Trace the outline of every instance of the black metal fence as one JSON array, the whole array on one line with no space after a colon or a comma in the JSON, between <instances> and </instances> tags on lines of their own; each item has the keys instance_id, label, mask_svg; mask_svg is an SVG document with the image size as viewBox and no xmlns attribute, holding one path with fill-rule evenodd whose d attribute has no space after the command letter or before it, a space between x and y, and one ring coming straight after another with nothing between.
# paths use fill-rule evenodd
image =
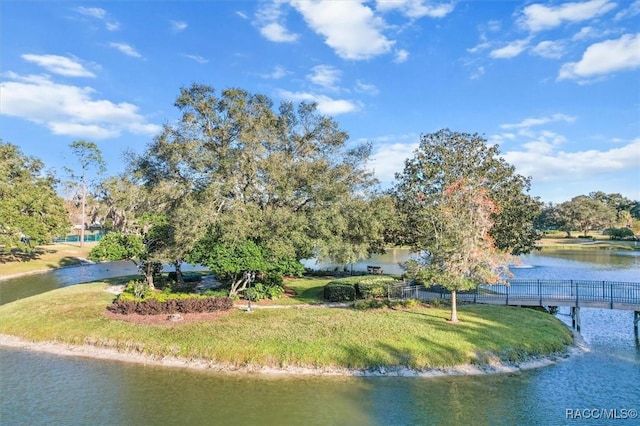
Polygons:
<instances>
[{"instance_id":1,"label":"black metal fence","mask_svg":"<svg viewBox=\"0 0 640 426\"><path fill-rule=\"evenodd\" d=\"M508 285L481 285L471 291L457 292L457 299L462 302L519 305L560 306L594 306L625 309L640 309L640 283L607 281L565 280L511 280ZM426 287L419 285L399 285L389 289L389 297L403 299L412 298L427 301L437 298L442 299L450 299L450 292L440 286Z\"/></svg>"}]
</instances>

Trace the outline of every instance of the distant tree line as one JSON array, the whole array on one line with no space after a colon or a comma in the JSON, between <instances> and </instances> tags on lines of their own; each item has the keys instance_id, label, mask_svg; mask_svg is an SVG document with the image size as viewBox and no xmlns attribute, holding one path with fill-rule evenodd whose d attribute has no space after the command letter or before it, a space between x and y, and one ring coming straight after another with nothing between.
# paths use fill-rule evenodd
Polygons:
<instances>
[{"instance_id":1,"label":"distant tree line","mask_svg":"<svg viewBox=\"0 0 640 426\"><path fill-rule=\"evenodd\" d=\"M640 226L640 202L629 199L618 193L605 194L602 190L584 195L577 196L568 201L555 205L551 203L544 206L535 222L536 228L542 231L555 230L566 232L566 236L570 238L573 231L581 232L584 237L588 236L589 232L600 231L608 235L613 239L621 239L633 236Z\"/></svg>"}]
</instances>

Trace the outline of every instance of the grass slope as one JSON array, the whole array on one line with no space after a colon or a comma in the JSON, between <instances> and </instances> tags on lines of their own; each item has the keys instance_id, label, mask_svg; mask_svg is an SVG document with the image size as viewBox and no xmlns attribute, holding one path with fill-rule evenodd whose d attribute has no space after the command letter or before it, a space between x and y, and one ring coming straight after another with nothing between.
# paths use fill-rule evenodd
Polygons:
<instances>
[{"instance_id":1,"label":"grass slope","mask_svg":"<svg viewBox=\"0 0 640 426\"><path fill-rule=\"evenodd\" d=\"M140 325L104 317L105 307L113 300L113 295L106 292L108 283L93 283L64 288L0 306L0 334L13 335L27 340L57 342L79 345L86 344L142 353L158 357L175 356L237 366L369 368L379 366L404 366L415 369L437 368L471 363L482 364L497 358L508 361L521 361L531 356L542 355L564 350L572 341L571 332L551 315L527 309L477 305L460 307L461 324L456 325L447 324L448 309L421 307L409 310L300 309L257 309L251 314L236 310L211 321L171 325ZM311 299L319 282L301 282L302 294Z\"/></svg>"},{"instance_id":2,"label":"grass slope","mask_svg":"<svg viewBox=\"0 0 640 426\"><path fill-rule=\"evenodd\" d=\"M97 243L85 243L84 247L79 247L79 245L59 244L40 246L35 248L30 252L23 252L16 250L9 252L0 251L0 277L32 272L41 271L75 265L81 263L81 259L87 258L90 250Z\"/></svg>"}]
</instances>

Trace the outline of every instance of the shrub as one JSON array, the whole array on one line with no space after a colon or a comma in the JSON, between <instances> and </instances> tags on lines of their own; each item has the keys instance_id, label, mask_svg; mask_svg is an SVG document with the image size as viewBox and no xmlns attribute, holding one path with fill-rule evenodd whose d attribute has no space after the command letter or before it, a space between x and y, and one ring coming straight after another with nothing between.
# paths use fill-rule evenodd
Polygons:
<instances>
[{"instance_id":1,"label":"shrub","mask_svg":"<svg viewBox=\"0 0 640 426\"><path fill-rule=\"evenodd\" d=\"M282 286L274 285L275 286L270 286L266 288L266 292L269 299L277 299L281 298L284 293L284 289Z\"/></svg>"},{"instance_id":2,"label":"shrub","mask_svg":"<svg viewBox=\"0 0 640 426\"><path fill-rule=\"evenodd\" d=\"M249 288L244 291L244 298L248 300L257 301L264 299L277 299L281 297L284 293L284 288L280 285L268 285L258 282L253 287ZM279 277L281 283L282 281L282 277ZM277 279L270 282L277 282Z\"/></svg>"},{"instance_id":3,"label":"shrub","mask_svg":"<svg viewBox=\"0 0 640 426\"><path fill-rule=\"evenodd\" d=\"M624 239L628 237L633 237L634 233L632 229L623 227L624 228L608 228L603 231L603 235L609 235L611 240L620 240Z\"/></svg>"},{"instance_id":4,"label":"shrub","mask_svg":"<svg viewBox=\"0 0 640 426\"><path fill-rule=\"evenodd\" d=\"M148 284L143 280L130 280L126 285L123 293L127 293L133 295L137 299L141 299L146 297L152 293L152 291Z\"/></svg>"},{"instance_id":5,"label":"shrub","mask_svg":"<svg viewBox=\"0 0 640 426\"><path fill-rule=\"evenodd\" d=\"M216 297L224 297L228 296L229 291L228 290L214 289L208 289L202 293L203 296Z\"/></svg>"},{"instance_id":6,"label":"shrub","mask_svg":"<svg viewBox=\"0 0 640 426\"><path fill-rule=\"evenodd\" d=\"M127 315L135 313L137 302L130 300L124 300L116 299L111 305L107 307L108 310L114 313Z\"/></svg>"},{"instance_id":7,"label":"shrub","mask_svg":"<svg viewBox=\"0 0 640 426\"><path fill-rule=\"evenodd\" d=\"M387 289L390 284L396 281L390 278L387 280L373 280L360 282L356 284L356 293L358 297L363 298L378 298L387 296Z\"/></svg>"},{"instance_id":8,"label":"shrub","mask_svg":"<svg viewBox=\"0 0 640 426\"><path fill-rule=\"evenodd\" d=\"M283 285L283 279L281 274L277 272L269 272L264 275L258 282L263 284L267 287L278 286L282 287Z\"/></svg>"},{"instance_id":9,"label":"shrub","mask_svg":"<svg viewBox=\"0 0 640 426\"><path fill-rule=\"evenodd\" d=\"M136 313L142 315L156 315L164 313L164 303L160 302L156 299L150 298L137 303L136 308Z\"/></svg>"},{"instance_id":10,"label":"shrub","mask_svg":"<svg viewBox=\"0 0 640 426\"><path fill-rule=\"evenodd\" d=\"M112 312L126 315L135 313L142 315L172 314L177 312L182 313L191 313L212 312L231 309L233 306L233 301L228 297L211 297L188 295L178 295L181 297L172 297L159 293L163 297L157 298L152 297L142 300L128 300L116 299L107 309Z\"/></svg>"},{"instance_id":11,"label":"shrub","mask_svg":"<svg viewBox=\"0 0 640 426\"><path fill-rule=\"evenodd\" d=\"M434 307L440 307L442 304L442 299L436 298L429 300L429 304Z\"/></svg>"},{"instance_id":12,"label":"shrub","mask_svg":"<svg viewBox=\"0 0 640 426\"><path fill-rule=\"evenodd\" d=\"M331 302L336 302L351 301L355 300L356 292L354 286L349 284L345 284L335 281L330 281L324 288L324 298Z\"/></svg>"},{"instance_id":13,"label":"shrub","mask_svg":"<svg viewBox=\"0 0 640 426\"><path fill-rule=\"evenodd\" d=\"M243 295L246 300L257 301L267 298L267 296L264 285L261 283L256 283L253 287L245 289Z\"/></svg>"},{"instance_id":14,"label":"shrub","mask_svg":"<svg viewBox=\"0 0 640 426\"><path fill-rule=\"evenodd\" d=\"M388 301L386 301L374 299L370 299L366 300L361 300L354 302L353 307L360 310L367 309L378 309L384 307L389 306L386 302Z\"/></svg>"},{"instance_id":15,"label":"shrub","mask_svg":"<svg viewBox=\"0 0 640 426\"><path fill-rule=\"evenodd\" d=\"M421 305L421 301L420 301L416 299L406 299L402 301L402 306L405 308L413 308L417 307ZM440 299L435 299L438 300Z\"/></svg>"},{"instance_id":16,"label":"shrub","mask_svg":"<svg viewBox=\"0 0 640 426\"><path fill-rule=\"evenodd\" d=\"M394 278L389 276L368 276L354 276L331 281L326 285L335 284L348 285L354 288L355 292L355 297L360 298L378 298L387 296L388 286L396 283L398 281Z\"/></svg>"}]
</instances>

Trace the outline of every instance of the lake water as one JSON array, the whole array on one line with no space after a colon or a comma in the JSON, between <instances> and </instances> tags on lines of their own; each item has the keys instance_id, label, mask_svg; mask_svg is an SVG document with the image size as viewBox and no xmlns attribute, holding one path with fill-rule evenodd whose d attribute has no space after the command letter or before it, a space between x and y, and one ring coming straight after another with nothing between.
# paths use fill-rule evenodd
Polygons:
<instances>
[{"instance_id":1,"label":"lake water","mask_svg":"<svg viewBox=\"0 0 640 426\"><path fill-rule=\"evenodd\" d=\"M279 425L507 425L640 424L640 420L632 418L640 407L640 344L632 326L633 312L590 309L582 308L582 335L588 345L588 351L549 367L512 374L462 377L414 378L278 377L267 377L249 374L225 375L196 371L58 356L0 347L0 424L5 425ZM638 254L602 252L592 254L564 252L549 253L524 256L520 268L513 269L517 278L571 278L625 281L639 281L640 267ZM575 419L579 415L601 418L585 420ZM561 312L559 318L568 321L567 312ZM0 290L13 282L0 283ZM619 420L604 420L614 415ZM83 268L74 268L78 274Z\"/></svg>"}]
</instances>

